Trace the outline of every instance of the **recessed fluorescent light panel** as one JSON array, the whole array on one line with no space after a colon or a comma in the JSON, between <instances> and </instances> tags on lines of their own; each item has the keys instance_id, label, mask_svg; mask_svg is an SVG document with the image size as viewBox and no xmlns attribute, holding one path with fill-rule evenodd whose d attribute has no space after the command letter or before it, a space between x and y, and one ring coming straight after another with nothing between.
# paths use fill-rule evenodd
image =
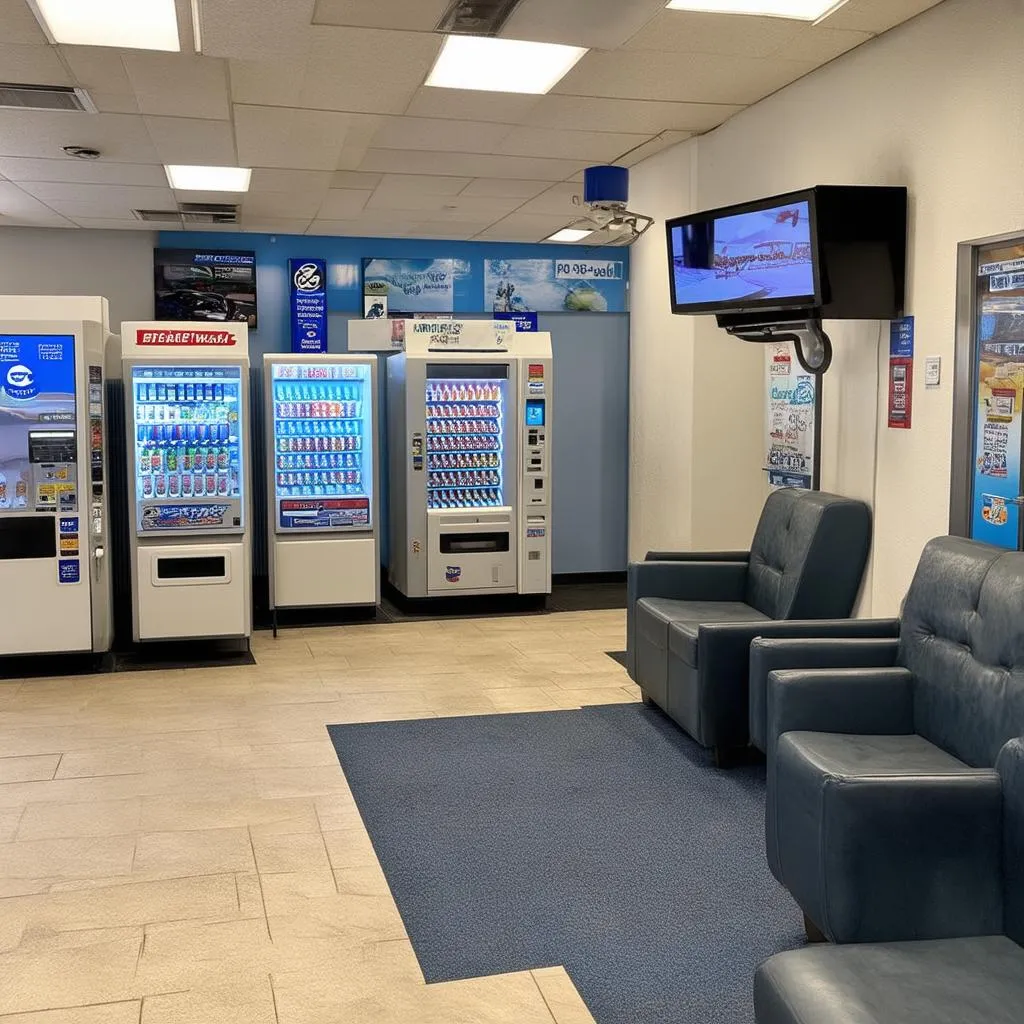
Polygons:
<instances>
[{"instance_id":1,"label":"recessed fluorescent light panel","mask_svg":"<svg viewBox=\"0 0 1024 1024\"><path fill-rule=\"evenodd\" d=\"M554 44L460 35L448 36L431 73L426 82L427 86L456 89L541 95L549 92L575 65L587 51L583 48Z\"/></svg>"},{"instance_id":2,"label":"recessed fluorescent light panel","mask_svg":"<svg viewBox=\"0 0 1024 1024\"><path fill-rule=\"evenodd\" d=\"M580 241L593 233L592 230L587 230L567 228L559 231L548 238L547 241L551 242L572 243Z\"/></svg>"},{"instance_id":3,"label":"recessed fluorescent light panel","mask_svg":"<svg viewBox=\"0 0 1024 1024\"><path fill-rule=\"evenodd\" d=\"M668 9L695 12L763 16L815 22L822 19L846 4L847 0L777 0L671 0L667 5Z\"/></svg>"},{"instance_id":4,"label":"recessed fluorescent light panel","mask_svg":"<svg viewBox=\"0 0 1024 1024\"><path fill-rule=\"evenodd\" d=\"M234 167L183 165L166 165L165 169L171 189L190 191L217 191L243 193L248 191L251 177L251 169Z\"/></svg>"},{"instance_id":5,"label":"recessed fluorescent light panel","mask_svg":"<svg viewBox=\"0 0 1024 1024\"><path fill-rule=\"evenodd\" d=\"M44 30L54 43L165 51L180 51L180 45L175 0L29 0Z\"/></svg>"}]
</instances>

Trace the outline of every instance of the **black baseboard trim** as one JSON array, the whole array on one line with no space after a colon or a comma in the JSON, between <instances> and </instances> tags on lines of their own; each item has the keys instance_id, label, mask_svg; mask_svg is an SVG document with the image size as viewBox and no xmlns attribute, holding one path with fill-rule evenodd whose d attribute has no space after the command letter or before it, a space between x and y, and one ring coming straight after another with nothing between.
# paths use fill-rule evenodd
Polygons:
<instances>
[{"instance_id":1,"label":"black baseboard trim","mask_svg":"<svg viewBox=\"0 0 1024 1024\"><path fill-rule=\"evenodd\" d=\"M617 584L625 584L627 580L627 572L624 570L603 572L557 574L553 576L553 586L559 586Z\"/></svg>"}]
</instances>

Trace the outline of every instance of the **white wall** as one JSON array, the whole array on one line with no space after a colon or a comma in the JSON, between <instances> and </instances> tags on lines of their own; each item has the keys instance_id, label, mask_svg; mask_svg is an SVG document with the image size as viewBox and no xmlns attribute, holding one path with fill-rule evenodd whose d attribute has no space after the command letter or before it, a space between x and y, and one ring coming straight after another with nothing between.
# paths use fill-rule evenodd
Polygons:
<instances>
[{"instance_id":1,"label":"white wall","mask_svg":"<svg viewBox=\"0 0 1024 1024\"><path fill-rule=\"evenodd\" d=\"M880 324L826 324L838 348L835 368L826 377L823 487L875 500L874 565L863 610L877 615L896 612L925 541L948 530L956 253L957 242L1024 228L1024 68L1019 51L1024 32L1024 5L1018 0L948 0L929 12L856 50L744 112L714 132L643 163L634 170L634 207L661 218L818 184L905 184L911 191L911 217L907 312L918 318L913 430L891 431L885 425L887 339L879 346ZM747 545L753 508L763 500L761 462L763 401L748 400L760 392L761 361L744 359L708 318L669 317L665 242L660 223L638 246L632 279L634 403L645 407L633 418L631 444L645 459L666 440L661 431L688 417L679 404L691 401L699 432L677 435L686 449L671 460L689 480L690 492L635 465L630 506L645 511L631 523L631 555L679 539L699 548ZM924 389L923 357L943 356L943 387ZM708 413L729 406L715 454L708 455ZM674 504L690 499L689 530L668 534ZM743 477L723 502L712 484L733 473ZM720 393L735 374L750 375L730 399ZM681 190L675 170L682 165L695 168ZM667 380L679 386L647 389L648 382Z\"/></svg>"}]
</instances>

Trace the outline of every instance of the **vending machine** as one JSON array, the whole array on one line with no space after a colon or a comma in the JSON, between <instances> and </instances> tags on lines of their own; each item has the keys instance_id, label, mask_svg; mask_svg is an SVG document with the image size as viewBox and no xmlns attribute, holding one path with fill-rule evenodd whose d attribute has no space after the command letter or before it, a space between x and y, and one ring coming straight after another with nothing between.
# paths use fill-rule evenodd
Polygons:
<instances>
[{"instance_id":1,"label":"vending machine","mask_svg":"<svg viewBox=\"0 0 1024 1024\"><path fill-rule=\"evenodd\" d=\"M127 404L127 445L129 464L134 640L141 641L193 638L248 638L251 634L251 560L249 470L248 328L245 324L133 323L122 324L123 377Z\"/></svg>"},{"instance_id":2,"label":"vending machine","mask_svg":"<svg viewBox=\"0 0 1024 1024\"><path fill-rule=\"evenodd\" d=\"M408 321L404 353L388 358L388 401L392 528L390 582L409 598L467 594L545 594L551 591L551 457L552 355L550 334L483 330L480 323Z\"/></svg>"},{"instance_id":3,"label":"vending machine","mask_svg":"<svg viewBox=\"0 0 1024 1024\"><path fill-rule=\"evenodd\" d=\"M270 605L274 616L279 608L377 605L380 583L376 486L376 358L320 355L265 355L264 362L269 495Z\"/></svg>"},{"instance_id":4,"label":"vending machine","mask_svg":"<svg viewBox=\"0 0 1024 1024\"><path fill-rule=\"evenodd\" d=\"M0 655L107 652L112 642L111 578L108 551L107 483L104 417L104 353L109 335L107 301L101 298L0 296L0 589L4 596L0 621Z\"/></svg>"}]
</instances>

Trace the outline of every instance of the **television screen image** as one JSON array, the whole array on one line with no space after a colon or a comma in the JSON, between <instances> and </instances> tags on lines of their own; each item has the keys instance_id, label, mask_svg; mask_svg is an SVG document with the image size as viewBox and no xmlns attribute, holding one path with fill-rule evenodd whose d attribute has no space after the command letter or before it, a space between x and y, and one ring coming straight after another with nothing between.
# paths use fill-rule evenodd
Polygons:
<instances>
[{"instance_id":1,"label":"television screen image","mask_svg":"<svg viewBox=\"0 0 1024 1024\"><path fill-rule=\"evenodd\" d=\"M780 206L708 220L685 221L670 228L674 307L704 306L719 303L746 302L770 304L797 299L810 300L816 293L812 240L811 210L809 200L802 200Z\"/></svg>"},{"instance_id":2,"label":"television screen image","mask_svg":"<svg viewBox=\"0 0 1024 1024\"><path fill-rule=\"evenodd\" d=\"M256 253L249 251L229 251L158 249L154 251L155 315L156 320L180 321L244 322L254 329L257 325Z\"/></svg>"}]
</instances>

